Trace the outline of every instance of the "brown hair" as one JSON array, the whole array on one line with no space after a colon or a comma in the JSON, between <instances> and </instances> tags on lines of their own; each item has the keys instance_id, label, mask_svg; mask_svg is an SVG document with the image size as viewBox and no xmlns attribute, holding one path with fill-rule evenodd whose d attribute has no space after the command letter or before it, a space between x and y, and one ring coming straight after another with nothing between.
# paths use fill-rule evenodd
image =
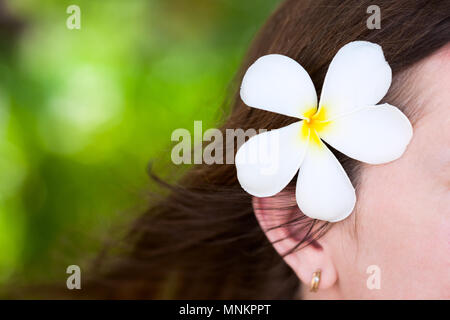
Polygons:
<instances>
[{"instance_id":1,"label":"brown hair","mask_svg":"<svg viewBox=\"0 0 450 320\"><path fill-rule=\"evenodd\" d=\"M251 197L240 188L233 165L204 165L194 166L176 185L170 185L153 176L170 194L153 204L134 224L126 240L130 245L130 251L112 261L104 258L98 259L94 270L101 270L75 294L90 298L132 298L221 299L225 298L242 299L293 299L299 287L299 281L270 243L258 224L253 211ZM365 23L369 16L366 11L373 1L365 0L287 0L277 9L260 31L251 47L237 76L231 103L231 113L222 128L269 129L279 128L293 122L291 118L247 107L241 101L236 90L244 71L260 56L272 53L284 54L300 62L310 75L319 93L328 65L338 49L347 43L356 40L365 40L380 44L395 76L448 43L450 38L449 2L438 0L378 0L376 4L381 8L381 29L369 30ZM299 241L299 246L314 243L314 239L327 230L328 224L322 224L314 234L310 231L316 222L299 213L291 223L306 231ZM355 185L358 168L354 161L334 151ZM384 100L389 100L389 94Z\"/></svg>"}]
</instances>

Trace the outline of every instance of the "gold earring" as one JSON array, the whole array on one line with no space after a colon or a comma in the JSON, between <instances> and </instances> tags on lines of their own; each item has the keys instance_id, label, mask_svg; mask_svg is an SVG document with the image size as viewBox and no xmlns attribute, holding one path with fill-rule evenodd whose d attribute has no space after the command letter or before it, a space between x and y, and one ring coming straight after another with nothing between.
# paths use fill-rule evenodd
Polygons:
<instances>
[{"instance_id":1,"label":"gold earring","mask_svg":"<svg viewBox=\"0 0 450 320\"><path fill-rule=\"evenodd\" d=\"M313 273L311 281L310 290L310 292L317 292L319 286L321 275L321 269L317 269L317 271Z\"/></svg>"}]
</instances>

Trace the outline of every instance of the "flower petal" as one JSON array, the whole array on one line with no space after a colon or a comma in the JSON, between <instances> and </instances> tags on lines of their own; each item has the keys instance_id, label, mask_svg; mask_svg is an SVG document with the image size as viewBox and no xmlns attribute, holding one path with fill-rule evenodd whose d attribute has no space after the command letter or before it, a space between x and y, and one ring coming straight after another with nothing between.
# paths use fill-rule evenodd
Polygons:
<instances>
[{"instance_id":1,"label":"flower petal","mask_svg":"<svg viewBox=\"0 0 450 320\"><path fill-rule=\"evenodd\" d=\"M334 222L345 219L352 211L356 202L356 198L355 191L348 176L339 162L330 150L321 141L320 144L311 144L299 171L296 190L296 199L299 207L304 214L312 218L327 221Z\"/></svg>"},{"instance_id":2,"label":"flower petal","mask_svg":"<svg viewBox=\"0 0 450 320\"><path fill-rule=\"evenodd\" d=\"M379 164L392 161L400 157L404 152L412 137L413 132L411 124L407 117L396 107L388 104L367 107L349 115L338 118L330 122L320 133L320 137L336 149L350 157L371 164Z\"/></svg>"},{"instance_id":3,"label":"flower petal","mask_svg":"<svg viewBox=\"0 0 450 320\"><path fill-rule=\"evenodd\" d=\"M365 41L355 41L349 43L341 48L334 57L330 65L325 78L321 95L320 104L320 108L325 107L327 111L327 116L329 119L355 110L356 108L374 105L378 103L386 94L391 84L392 76L391 68L385 59L382 49L379 45Z\"/></svg>"},{"instance_id":4,"label":"flower petal","mask_svg":"<svg viewBox=\"0 0 450 320\"><path fill-rule=\"evenodd\" d=\"M238 179L243 189L254 196L261 197L273 196L283 190L289 183L298 171L305 155L308 144L308 137L302 137L301 132L304 125L302 120L282 128L270 131L259 134L251 138L244 144L239 149L236 155L235 162Z\"/></svg>"},{"instance_id":5,"label":"flower petal","mask_svg":"<svg viewBox=\"0 0 450 320\"><path fill-rule=\"evenodd\" d=\"M277 54L271 54L259 58L254 64L250 66L245 75L242 82L240 94L243 101L249 106L293 117L300 118L307 111L317 106L317 97L315 89L311 79L308 74L300 64L294 60L286 56Z\"/></svg>"}]
</instances>

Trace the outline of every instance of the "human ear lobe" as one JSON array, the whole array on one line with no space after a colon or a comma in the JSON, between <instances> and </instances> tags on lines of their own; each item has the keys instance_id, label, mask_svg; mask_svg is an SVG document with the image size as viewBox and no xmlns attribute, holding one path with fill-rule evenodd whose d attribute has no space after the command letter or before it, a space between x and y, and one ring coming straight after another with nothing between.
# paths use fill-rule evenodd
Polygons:
<instances>
[{"instance_id":1,"label":"human ear lobe","mask_svg":"<svg viewBox=\"0 0 450 320\"><path fill-rule=\"evenodd\" d=\"M304 285L309 286L314 272L320 269L321 271L319 290L330 288L337 283L337 273L333 262L331 253L323 238L317 240L317 236L321 235L329 227L329 223L314 220L304 215L299 209L297 205L293 194L286 192L282 192L272 197L263 198L253 197L252 200L253 208L257 219L263 231L277 252L296 274L299 279Z\"/></svg>"}]
</instances>

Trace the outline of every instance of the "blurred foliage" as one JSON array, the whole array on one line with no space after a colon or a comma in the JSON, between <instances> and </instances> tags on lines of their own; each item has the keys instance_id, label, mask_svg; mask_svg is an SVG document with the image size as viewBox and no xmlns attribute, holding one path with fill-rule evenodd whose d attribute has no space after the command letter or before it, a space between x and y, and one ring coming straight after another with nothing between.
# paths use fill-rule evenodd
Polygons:
<instances>
[{"instance_id":1,"label":"blurred foliage","mask_svg":"<svg viewBox=\"0 0 450 320\"><path fill-rule=\"evenodd\" d=\"M127 225L146 205L145 191L150 187L145 170L150 160L155 160L154 170L161 175L168 175L172 131L177 128L193 129L193 120L203 120L204 128L217 126L217 114L227 92L227 88L253 36L280 0L70 0L0 0L0 282L15 280L28 282L66 278L65 267L70 264L82 264L83 259L90 258L98 251L104 239L124 231ZM81 30L70 30L66 27L67 7L76 3L81 9Z\"/></svg>"}]
</instances>

